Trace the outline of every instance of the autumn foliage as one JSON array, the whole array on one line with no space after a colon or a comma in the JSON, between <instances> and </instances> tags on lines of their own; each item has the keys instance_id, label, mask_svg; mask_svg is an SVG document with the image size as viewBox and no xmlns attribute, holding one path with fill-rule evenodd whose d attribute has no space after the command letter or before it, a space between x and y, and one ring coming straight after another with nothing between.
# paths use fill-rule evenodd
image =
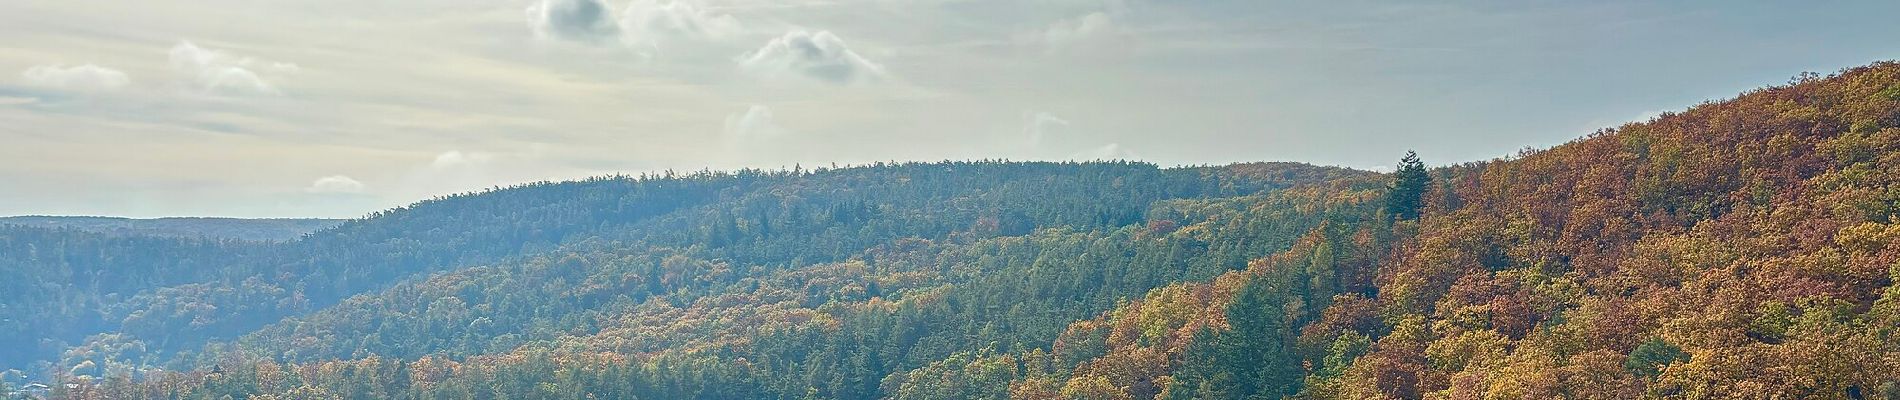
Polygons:
<instances>
[{"instance_id":1,"label":"autumn foliage","mask_svg":"<svg viewBox=\"0 0 1900 400\"><path fill-rule=\"evenodd\" d=\"M820 183L795 179L749 204L775 213L751 217L706 209L667 227L693 227L692 240L569 244L557 252L408 279L209 347L184 367L83 380L63 397L457 398L1348 399L1900 398L1900 126L1900 64L1882 63L1811 77L1601 131L1553 148L1495 160L1376 175L1266 164L1201 169L1085 168L968 185L971 189L904 204L869 195L833 202L799 203L797 185ZM907 171L861 171L869 180L831 186L895 196L913 176L953 180L926 164ZM71 351L98 354L126 351L107 336ZM825 225L801 226L784 205L802 205ZM769 230L823 233L825 241L790 240ZM956 165L976 174L1023 174L1006 167ZM1095 194L1072 196L1041 189L1050 181ZM1103 199L1103 195L1143 189L1142 195Z\"/></svg>"}]
</instances>

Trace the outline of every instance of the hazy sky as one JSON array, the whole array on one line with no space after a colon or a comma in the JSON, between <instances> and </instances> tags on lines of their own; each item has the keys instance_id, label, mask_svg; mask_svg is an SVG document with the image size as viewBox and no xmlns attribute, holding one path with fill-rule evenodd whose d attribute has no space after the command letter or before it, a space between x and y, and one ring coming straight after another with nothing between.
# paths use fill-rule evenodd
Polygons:
<instances>
[{"instance_id":1,"label":"hazy sky","mask_svg":"<svg viewBox=\"0 0 1900 400\"><path fill-rule=\"evenodd\" d=\"M1752 7L1733 2L1456 2L1440 5L1351 2L1021 0L1017 1L897 0L366 0L256 1L6 0L0 11L0 214L173 215L350 217L432 196L503 184L621 172L851 164L885 160L1128 158L1168 165L1284 160L1365 168L1384 167L1412 148L1433 164L1478 160L1560 143L1598 129L1788 79L1801 71L1827 72L1900 56L1900 1L1775 2Z\"/></svg>"}]
</instances>

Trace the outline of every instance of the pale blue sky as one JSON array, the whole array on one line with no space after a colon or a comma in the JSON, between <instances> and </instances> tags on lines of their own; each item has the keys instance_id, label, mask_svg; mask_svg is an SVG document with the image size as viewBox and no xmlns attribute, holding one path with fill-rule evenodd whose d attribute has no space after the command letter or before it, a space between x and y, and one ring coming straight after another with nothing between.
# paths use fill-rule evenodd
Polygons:
<instances>
[{"instance_id":1,"label":"pale blue sky","mask_svg":"<svg viewBox=\"0 0 1900 400\"><path fill-rule=\"evenodd\" d=\"M1825 72L1900 57L1900 2L1451 2L1447 3L1075 0L979 1L941 0L641 0L189 1L15 0L0 5L0 174L0 214L177 215L350 217L436 195L512 183L620 172L862 163L881 160L1130 158L1171 165L1277 160L1378 169L1412 148L1433 164L1481 160L1563 142L1602 128L1781 82L1802 71Z\"/></svg>"}]
</instances>

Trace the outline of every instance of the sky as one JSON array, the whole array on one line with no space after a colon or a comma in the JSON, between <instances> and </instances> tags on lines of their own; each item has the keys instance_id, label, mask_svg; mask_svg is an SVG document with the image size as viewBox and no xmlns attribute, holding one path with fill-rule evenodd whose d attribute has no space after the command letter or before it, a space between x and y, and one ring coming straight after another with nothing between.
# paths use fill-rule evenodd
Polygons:
<instances>
[{"instance_id":1,"label":"sky","mask_svg":"<svg viewBox=\"0 0 1900 400\"><path fill-rule=\"evenodd\" d=\"M0 215L353 217L431 197L517 183L623 173L853 165L881 161L1131 159L1169 166L1288 160L1366 169L1386 168L1409 149L1438 165L1489 159L1566 142L1594 131L1778 83L1806 70L1823 73L1900 57L1900 1L1773 2L1461 1L1448 3L1086 0L272 0L7 0L0 7Z\"/></svg>"}]
</instances>

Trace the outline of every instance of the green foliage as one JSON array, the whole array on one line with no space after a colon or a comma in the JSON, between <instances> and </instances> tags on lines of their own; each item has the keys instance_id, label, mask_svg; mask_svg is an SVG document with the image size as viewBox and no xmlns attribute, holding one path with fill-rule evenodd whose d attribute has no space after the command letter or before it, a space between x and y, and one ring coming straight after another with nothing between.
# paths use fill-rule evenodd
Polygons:
<instances>
[{"instance_id":1,"label":"green foliage","mask_svg":"<svg viewBox=\"0 0 1900 400\"><path fill-rule=\"evenodd\" d=\"M1900 85L1893 85L1877 93L1877 96L1890 100L1896 101L1900 101Z\"/></svg>"},{"instance_id":2,"label":"green foliage","mask_svg":"<svg viewBox=\"0 0 1900 400\"><path fill-rule=\"evenodd\" d=\"M1181 372L1175 375L1174 385L1168 392L1173 399L1234 399L1279 398L1297 393L1304 375L1291 348L1291 329L1286 321L1287 313L1284 307L1289 298L1284 288L1260 277L1246 284L1225 311L1230 329L1218 331L1205 328L1194 335L1194 345L1186 353Z\"/></svg>"},{"instance_id":3,"label":"green foliage","mask_svg":"<svg viewBox=\"0 0 1900 400\"><path fill-rule=\"evenodd\" d=\"M1431 185L1431 178L1415 152L1408 152L1398 164L1393 175L1393 180L1387 190L1386 211L1388 215L1400 220L1409 220L1418 218L1423 207L1424 195Z\"/></svg>"},{"instance_id":4,"label":"green foliage","mask_svg":"<svg viewBox=\"0 0 1900 400\"><path fill-rule=\"evenodd\" d=\"M1332 343L1328 349L1322 365L1317 375L1326 378L1333 378L1343 375L1352 362L1370 350L1370 338L1362 333L1348 331L1342 334Z\"/></svg>"},{"instance_id":5,"label":"green foliage","mask_svg":"<svg viewBox=\"0 0 1900 400\"><path fill-rule=\"evenodd\" d=\"M1623 364L1624 368L1634 375L1650 379L1656 378L1661 372L1662 367L1672 364L1690 361L1690 357L1681 348L1659 338L1653 338L1644 342L1633 350Z\"/></svg>"}]
</instances>

